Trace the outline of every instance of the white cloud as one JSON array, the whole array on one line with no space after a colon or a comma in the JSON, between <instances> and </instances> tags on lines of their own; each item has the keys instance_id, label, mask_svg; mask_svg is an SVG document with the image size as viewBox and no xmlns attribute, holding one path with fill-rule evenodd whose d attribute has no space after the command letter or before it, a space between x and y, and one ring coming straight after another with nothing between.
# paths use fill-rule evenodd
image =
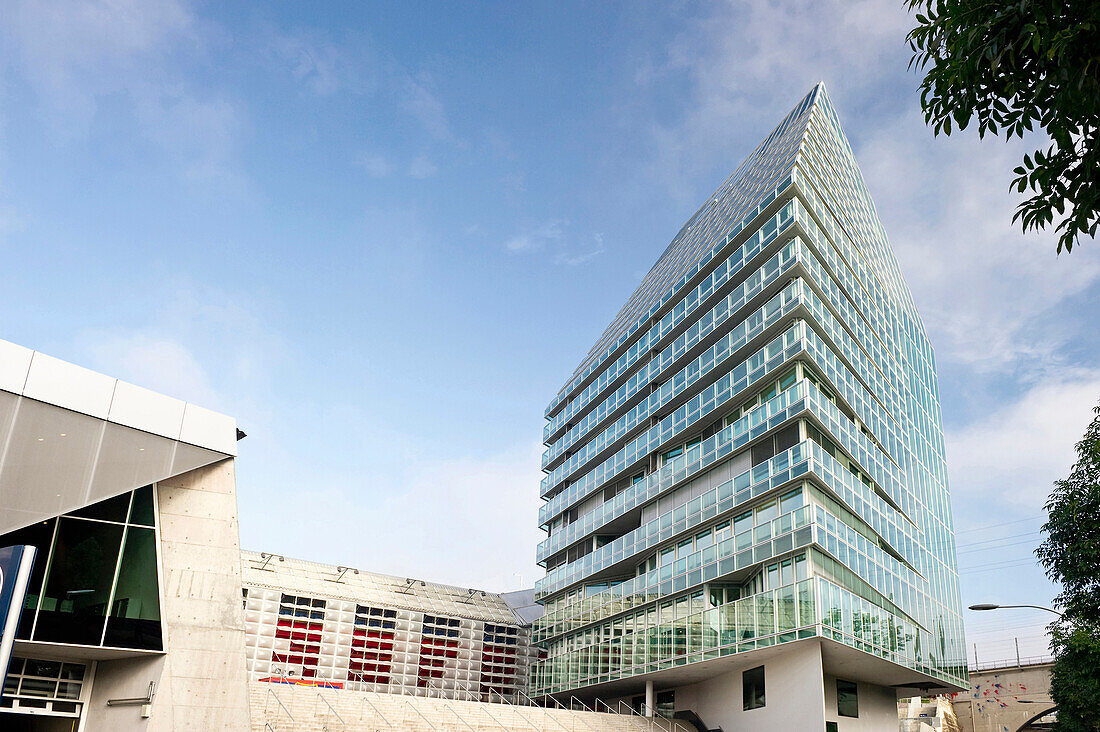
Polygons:
<instances>
[{"instance_id":1,"label":"white cloud","mask_svg":"<svg viewBox=\"0 0 1100 732\"><path fill-rule=\"evenodd\" d=\"M96 334L93 340L90 333L88 351L92 362L111 375L161 393L204 406L216 405L223 401L211 385L209 375L192 352L179 341L146 333Z\"/></svg>"},{"instance_id":2,"label":"white cloud","mask_svg":"<svg viewBox=\"0 0 1100 732\"><path fill-rule=\"evenodd\" d=\"M437 460L416 456L410 459L411 468L403 475L362 474L341 479L340 485L319 490L306 486L296 489L295 503L324 508L299 514L295 533L280 532L280 552L308 559L356 564L364 569L487 590L506 591L532 585L541 572L534 563L535 545L546 536L536 526L539 500L533 487L539 483L541 445L524 445L495 455Z\"/></svg>"},{"instance_id":3,"label":"white cloud","mask_svg":"<svg viewBox=\"0 0 1100 732\"><path fill-rule=\"evenodd\" d=\"M63 111L70 123L86 124L94 110L96 96L125 90L133 75L144 75L149 58L158 57L168 47L188 34L195 21L186 4L174 0L18 0L6 8L3 36L7 38L25 76L50 106Z\"/></svg>"},{"instance_id":4,"label":"white cloud","mask_svg":"<svg viewBox=\"0 0 1100 732\"><path fill-rule=\"evenodd\" d=\"M1015 402L1005 406L991 415L957 430L947 430L945 438L952 494L958 499L1005 502L1031 512L1040 509L1047 499L1054 481L1066 477L1075 457L1074 446L1080 439L1093 416L1092 410L1100 400L1100 372L1091 371L1069 374L1063 380L1035 386Z\"/></svg>"},{"instance_id":5,"label":"white cloud","mask_svg":"<svg viewBox=\"0 0 1100 732\"><path fill-rule=\"evenodd\" d=\"M176 0L46 0L42 2L14 2L0 28L0 60L7 60L5 71L25 81L44 105L45 117L54 132L65 139L90 134L100 99L122 100L131 106L139 126L139 135L156 144L177 167L183 180L207 186L217 184L218 193L242 191L246 183L234 160L244 115L234 100L198 92L186 85L181 58L202 63L202 47L209 42L210 26L196 19L187 3Z\"/></svg>"},{"instance_id":6,"label":"white cloud","mask_svg":"<svg viewBox=\"0 0 1100 732\"><path fill-rule=\"evenodd\" d=\"M247 186L245 177L237 168L235 161L236 146L244 125L239 111L230 100L216 98L199 99L178 86L166 87L147 87L133 90L139 118L148 137L164 149L166 153L177 161L186 180L207 185L217 183L220 191L242 192Z\"/></svg>"},{"instance_id":7,"label":"white cloud","mask_svg":"<svg viewBox=\"0 0 1100 732\"><path fill-rule=\"evenodd\" d=\"M564 226L566 222L558 219L551 219L528 231L520 233L508 239L505 243L505 248L512 252L525 252L538 250L552 242L559 242L564 236Z\"/></svg>"},{"instance_id":8,"label":"white cloud","mask_svg":"<svg viewBox=\"0 0 1100 732\"><path fill-rule=\"evenodd\" d=\"M577 266L587 263L604 252L603 235L599 233L593 234L590 243L566 233L568 222L560 219L551 219L538 226L514 236L505 241L504 246L507 251L515 253L546 251L552 256L552 260L555 264L567 266Z\"/></svg>"},{"instance_id":9,"label":"white cloud","mask_svg":"<svg viewBox=\"0 0 1100 732\"><path fill-rule=\"evenodd\" d=\"M714 13L689 25L666 49L667 58L660 62L648 57L638 65L646 71L635 76L635 82L645 87L669 78L680 84L679 75L686 74L690 85L690 102L672 122L654 121L651 128L654 155L649 173L664 181L674 195L693 199L698 196L694 182L719 159L739 160L748 152L739 130L756 129L766 133L815 83L825 80L832 90L860 89L872 95L887 57L896 55L910 21L902 6L871 0L851 4L836 0L771 0L751 3L729 2L714 7Z\"/></svg>"},{"instance_id":10,"label":"white cloud","mask_svg":"<svg viewBox=\"0 0 1100 732\"><path fill-rule=\"evenodd\" d=\"M1047 233L1022 234L1011 218L1019 197L1006 189L1012 168L1033 144L1026 142L981 141L970 135L933 139L916 110L867 133L856 154L905 275L942 360L953 360L979 373L1015 372L1029 381L1064 365L1056 356L1070 337L1072 316L1061 309L1062 302L1100 282L1100 255L1087 247L1071 255L1054 256L1053 236Z\"/></svg>"},{"instance_id":11,"label":"white cloud","mask_svg":"<svg viewBox=\"0 0 1100 732\"><path fill-rule=\"evenodd\" d=\"M267 417L271 384L268 364L278 363L284 350L281 339L252 314L256 309L212 288L182 286L167 292L162 308L147 314L145 321L129 327L88 329L78 334L75 340L79 357L76 361L107 374L180 399L239 416L245 411L257 419Z\"/></svg>"},{"instance_id":12,"label":"white cloud","mask_svg":"<svg viewBox=\"0 0 1100 732\"><path fill-rule=\"evenodd\" d=\"M559 264L563 264L569 266L577 266L585 263L604 253L603 235L598 233L593 235L593 243L589 248L574 252L560 252L556 260Z\"/></svg>"},{"instance_id":13,"label":"white cloud","mask_svg":"<svg viewBox=\"0 0 1100 732\"><path fill-rule=\"evenodd\" d=\"M429 159L424 155L418 155L410 164L407 173L408 176L415 179L426 179L434 176L438 171L437 166Z\"/></svg>"},{"instance_id":14,"label":"white cloud","mask_svg":"<svg viewBox=\"0 0 1100 732\"><path fill-rule=\"evenodd\" d=\"M342 74L348 71L343 64L340 50L333 44L314 38L309 33L300 35L275 35L272 39L271 44L277 57L286 64L294 78L309 87L312 92L319 95L329 95L340 89L343 84Z\"/></svg>"},{"instance_id":15,"label":"white cloud","mask_svg":"<svg viewBox=\"0 0 1100 732\"><path fill-rule=\"evenodd\" d=\"M405 79L403 91L402 106L416 118L433 139L443 142L454 140L447 118L443 103L431 88L432 84L431 79L425 74L421 74L419 78L409 77Z\"/></svg>"},{"instance_id":16,"label":"white cloud","mask_svg":"<svg viewBox=\"0 0 1100 732\"><path fill-rule=\"evenodd\" d=\"M363 153L356 162L357 165L365 170L367 174L374 178L385 178L393 172L394 166L383 156L379 154L369 153Z\"/></svg>"}]
</instances>

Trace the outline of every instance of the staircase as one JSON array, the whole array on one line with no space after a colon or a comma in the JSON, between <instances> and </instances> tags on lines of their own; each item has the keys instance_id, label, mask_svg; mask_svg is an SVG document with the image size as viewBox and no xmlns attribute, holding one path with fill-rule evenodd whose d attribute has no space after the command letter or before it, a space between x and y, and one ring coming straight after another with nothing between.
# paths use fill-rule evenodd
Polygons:
<instances>
[{"instance_id":1,"label":"staircase","mask_svg":"<svg viewBox=\"0 0 1100 732\"><path fill-rule=\"evenodd\" d=\"M578 711L503 703L491 703L385 693L326 689L254 681L249 684L252 731L257 732L378 732L385 730L414 730L420 732L695 732L695 728L685 722L660 718L646 718L633 713L618 714L606 712Z\"/></svg>"}]
</instances>

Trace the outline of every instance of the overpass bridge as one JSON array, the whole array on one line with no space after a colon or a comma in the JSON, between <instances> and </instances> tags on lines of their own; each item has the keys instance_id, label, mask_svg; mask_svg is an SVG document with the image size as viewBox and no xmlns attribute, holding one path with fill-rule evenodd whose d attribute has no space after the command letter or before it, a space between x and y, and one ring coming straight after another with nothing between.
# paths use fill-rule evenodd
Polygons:
<instances>
[{"instance_id":1,"label":"overpass bridge","mask_svg":"<svg viewBox=\"0 0 1100 732\"><path fill-rule=\"evenodd\" d=\"M993 664L969 671L970 687L967 692L959 692L949 696L961 732L1016 732L1050 729L1053 718L1046 719L1056 708L1050 698L1050 679L1053 662L1048 658Z\"/></svg>"}]
</instances>

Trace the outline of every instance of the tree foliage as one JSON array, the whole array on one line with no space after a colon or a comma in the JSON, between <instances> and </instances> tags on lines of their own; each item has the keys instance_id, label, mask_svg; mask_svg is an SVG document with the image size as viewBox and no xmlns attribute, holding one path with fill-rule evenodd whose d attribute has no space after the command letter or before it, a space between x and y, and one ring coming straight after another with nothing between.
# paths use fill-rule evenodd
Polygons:
<instances>
[{"instance_id":1,"label":"tree foliage","mask_svg":"<svg viewBox=\"0 0 1100 732\"><path fill-rule=\"evenodd\" d=\"M1063 591L1054 599L1064 613L1063 618L1052 627L1052 646L1055 656L1051 690L1052 698L1059 706L1059 729L1068 732L1100 732L1100 405L1082 440L1076 444L1077 459L1067 479L1057 481L1046 507L1048 516L1043 528L1046 538L1036 552L1049 578L1059 584Z\"/></svg>"},{"instance_id":2,"label":"tree foliage","mask_svg":"<svg viewBox=\"0 0 1100 732\"><path fill-rule=\"evenodd\" d=\"M924 116L936 134L962 130L975 121L980 136L1002 134L1009 138L1040 128L1051 140L1049 148L1026 155L1010 186L1034 194L1019 205L1012 220L1021 222L1024 231L1045 228L1059 218L1057 252L1068 251L1083 237L1094 237L1100 222L1100 3L1095 0L905 0L919 23L907 36L914 55L909 65L926 73L920 87Z\"/></svg>"}]
</instances>

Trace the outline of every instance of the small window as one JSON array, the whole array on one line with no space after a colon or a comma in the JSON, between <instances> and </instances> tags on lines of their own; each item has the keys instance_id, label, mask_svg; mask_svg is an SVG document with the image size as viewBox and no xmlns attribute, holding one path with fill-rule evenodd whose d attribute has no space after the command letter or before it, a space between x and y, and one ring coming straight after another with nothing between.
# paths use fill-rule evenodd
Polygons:
<instances>
[{"instance_id":1,"label":"small window","mask_svg":"<svg viewBox=\"0 0 1100 732\"><path fill-rule=\"evenodd\" d=\"M783 391L791 387L796 382L796 375L793 369L779 379L779 389Z\"/></svg>"},{"instance_id":2,"label":"small window","mask_svg":"<svg viewBox=\"0 0 1100 732\"><path fill-rule=\"evenodd\" d=\"M839 716L858 718L858 704L857 683L838 679L837 682L837 711Z\"/></svg>"},{"instance_id":3,"label":"small window","mask_svg":"<svg viewBox=\"0 0 1100 732\"><path fill-rule=\"evenodd\" d=\"M645 475L643 472L633 476L631 483L633 485L637 484L641 482L645 479Z\"/></svg>"},{"instance_id":4,"label":"small window","mask_svg":"<svg viewBox=\"0 0 1100 732\"><path fill-rule=\"evenodd\" d=\"M765 686L764 665L744 671L742 676L743 688L743 707L745 711L765 707Z\"/></svg>"},{"instance_id":5,"label":"small window","mask_svg":"<svg viewBox=\"0 0 1100 732\"><path fill-rule=\"evenodd\" d=\"M683 448L684 447L680 446L666 452L663 456L663 460L666 462L680 456L683 452Z\"/></svg>"},{"instance_id":6,"label":"small window","mask_svg":"<svg viewBox=\"0 0 1100 732\"><path fill-rule=\"evenodd\" d=\"M773 441L770 437L763 442L753 446L751 450L751 458L753 466L759 465L774 456Z\"/></svg>"},{"instance_id":7,"label":"small window","mask_svg":"<svg viewBox=\"0 0 1100 732\"><path fill-rule=\"evenodd\" d=\"M756 511L756 524L760 525L772 520L777 517L777 502L773 500L758 507Z\"/></svg>"},{"instance_id":8,"label":"small window","mask_svg":"<svg viewBox=\"0 0 1100 732\"><path fill-rule=\"evenodd\" d=\"M838 723L834 721L826 721L825 728L826 732L838 732Z\"/></svg>"}]
</instances>

